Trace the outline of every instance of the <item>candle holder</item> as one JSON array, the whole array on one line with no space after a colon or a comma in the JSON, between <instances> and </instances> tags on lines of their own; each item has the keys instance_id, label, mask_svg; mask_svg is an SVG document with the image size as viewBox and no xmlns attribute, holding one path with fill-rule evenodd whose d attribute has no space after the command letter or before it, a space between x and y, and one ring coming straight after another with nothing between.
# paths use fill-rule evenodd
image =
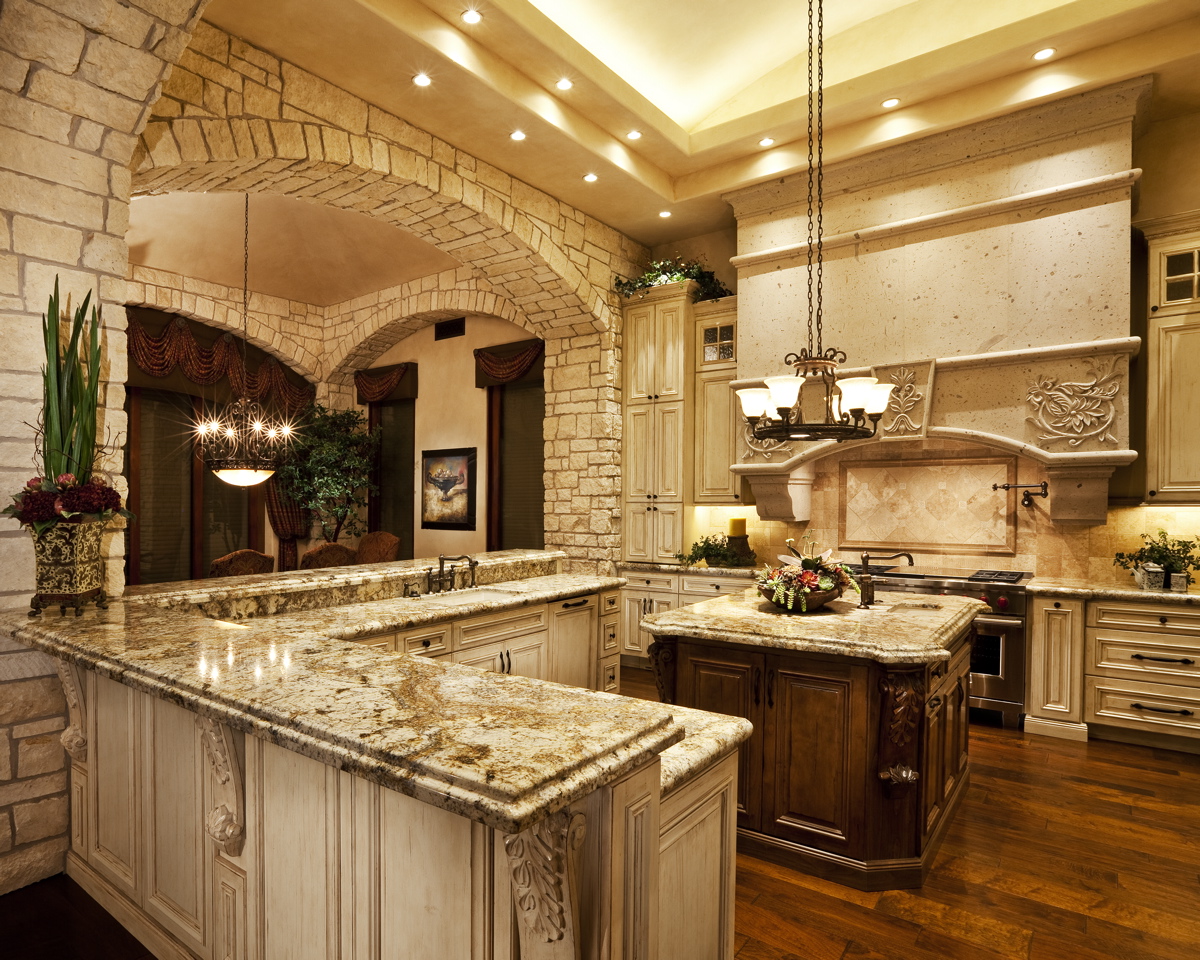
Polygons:
<instances>
[{"instance_id":1,"label":"candle holder","mask_svg":"<svg viewBox=\"0 0 1200 960\"><path fill-rule=\"evenodd\" d=\"M756 553L750 549L747 535L739 536L726 536L726 547L735 559L735 565L748 567L756 564L757 560Z\"/></svg>"}]
</instances>

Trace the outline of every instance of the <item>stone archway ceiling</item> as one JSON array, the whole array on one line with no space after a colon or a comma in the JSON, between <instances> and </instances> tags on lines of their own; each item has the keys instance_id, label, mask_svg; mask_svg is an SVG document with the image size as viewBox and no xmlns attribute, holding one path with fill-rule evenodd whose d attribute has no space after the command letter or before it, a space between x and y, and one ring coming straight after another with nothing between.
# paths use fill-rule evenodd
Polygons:
<instances>
[{"instance_id":1,"label":"stone archway ceiling","mask_svg":"<svg viewBox=\"0 0 1200 960\"><path fill-rule=\"evenodd\" d=\"M330 306L459 266L459 261L412 234L364 214L268 193L257 193L251 196L249 287L254 292L319 306ZM179 192L133 198L128 236L130 263L165 270L241 290L243 274L243 194L234 192Z\"/></svg>"},{"instance_id":2,"label":"stone archway ceiling","mask_svg":"<svg viewBox=\"0 0 1200 960\"><path fill-rule=\"evenodd\" d=\"M295 63L650 245L721 229L732 222L721 194L805 167L805 3L791 0L696 4L694 0L393 0L214 0L204 11L208 21ZM1200 0L1010 0L1004 3L964 3L960 0L827 0L826 99L827 159L837 160L1148 73L1158 75L1160 95L1149 109L1152 120L1200 109ZM480 8L484 21L468 27L459 18L467 5ZM1044 64L1034 64L1030 54L1047 45L1060 52ZM420 89L409 82L416 72L428 72L434 84ZM881 110L881 100L895 95L904 101L894 112ZM574 81L570 91L554 89L561 75ZM508 138L518 127L528 135L520 144ZM635 143L624 138L631 128L644 133ZM771 149L757 145L764 135L776 139Z\"/></svg>"}]
</instances>

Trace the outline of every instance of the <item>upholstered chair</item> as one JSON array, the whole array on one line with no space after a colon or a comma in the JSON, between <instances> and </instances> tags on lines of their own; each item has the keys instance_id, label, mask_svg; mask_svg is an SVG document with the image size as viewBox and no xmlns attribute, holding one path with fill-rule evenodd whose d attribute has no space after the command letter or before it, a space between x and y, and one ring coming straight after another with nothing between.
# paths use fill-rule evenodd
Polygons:
<instances>
[{"instance_id":1,"label":"upholstered chair","mask_svg":"<svg viewBox=\"0 0 1200 960\"><path fill-rule=\"evenodd\" d=\"M252 549L241 549L211 561L208 574L210 578L259 574L273 572L275 563L274 558L268 555Z\"/></svg>"},{"instance_id":2,"label":"upholstered chair","mask_svg":"<svg viewBox=\"0 0 1200 960\"><path fill-rule=\"evenodd\" d=\"M310 569L355 564L357 560L355 551L341 544L335 543L325 543L317 547L309 550L300 558L299 569Z\"/></svg>"},{"instance_id":3,"label":"upholstered chair","mask_svg":"<svg viewBox=\"0 0 1200 960\"><path fill-rule=\"evenodd\" d=\"M397 559L401 543L400 538L385 531L374 531L363 536L358 545L356 562L361 564L393 561Z\"/></svg>"}]
</instances>

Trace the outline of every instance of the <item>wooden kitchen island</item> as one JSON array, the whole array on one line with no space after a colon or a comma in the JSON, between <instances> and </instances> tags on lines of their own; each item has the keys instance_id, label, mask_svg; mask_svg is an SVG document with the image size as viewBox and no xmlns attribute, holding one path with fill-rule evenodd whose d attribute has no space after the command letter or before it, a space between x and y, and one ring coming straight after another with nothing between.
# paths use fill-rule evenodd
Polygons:
<instances>
[{"instance_id":1,"label":"wooden kitchen island","mask_svg":"<svg viewBox=\"0 0 1200 960\"><path fill-rule=\"evenodd\" d=\"M972 618L985 606L975 599L879 593L873 609L857 610L857 597L838 600L810 614L781 614L753 589L646 617L641 625L657 638L649 650L663 701L748 718L756 728L739 757L738 850L867 891L921 886L942 835L965 791L968 779L968 680Z\"/></svg>"}]
</instances>

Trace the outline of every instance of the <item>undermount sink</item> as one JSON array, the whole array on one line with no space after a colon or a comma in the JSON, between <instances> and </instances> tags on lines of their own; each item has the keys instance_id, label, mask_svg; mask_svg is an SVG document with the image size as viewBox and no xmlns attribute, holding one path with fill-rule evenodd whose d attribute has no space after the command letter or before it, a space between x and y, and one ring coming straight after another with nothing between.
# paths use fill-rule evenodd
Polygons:
<instances>
[{"instance_id":1,"label":"undermount sink","mask_svg":"<svg viewBox=\"0 0 1200 960\"><path fill-rule=\"evenodd\" d=\"M455 606L499 600L512 600L517 595L509 591L490 588L471 588L443 593L423 595L422 599L431 603Z\"/></svg>"}]
</instances>

